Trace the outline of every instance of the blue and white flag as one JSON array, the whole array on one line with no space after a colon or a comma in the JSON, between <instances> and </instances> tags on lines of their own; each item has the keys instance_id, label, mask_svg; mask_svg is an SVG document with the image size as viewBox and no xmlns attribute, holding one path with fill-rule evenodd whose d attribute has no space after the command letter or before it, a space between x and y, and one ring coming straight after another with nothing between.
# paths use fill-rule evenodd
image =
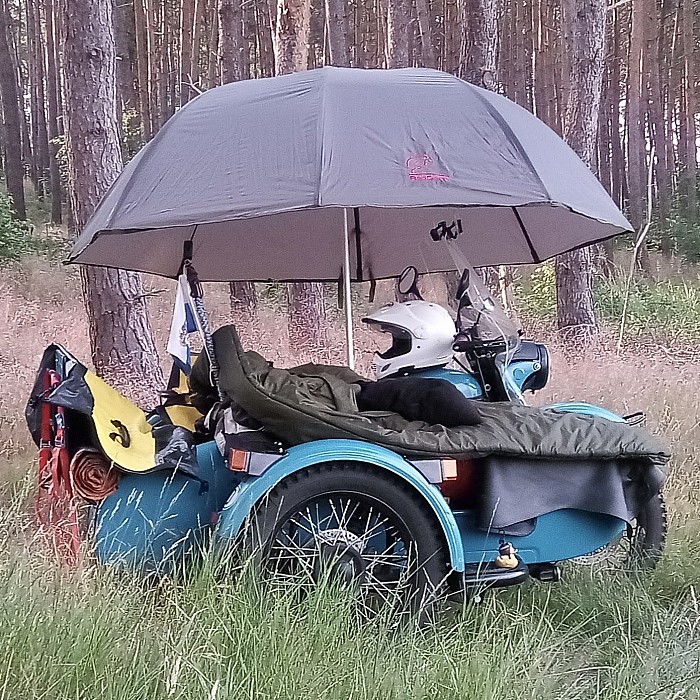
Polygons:
<instances>
[{"instance_id":1,"label":"blue and white flag","mask_svg":"<svg viewBox=\"0 0 700 700\"><path fill-rule=\"evenodd\" d=\"M181 275L178 280L175 304L167 348L168 353L172 355L179 368L189 377L191 369L191 361L192 353L188 335L198 330L193 304L189 291L189 287L185 275Z\"/></svg>"}]
</instances>

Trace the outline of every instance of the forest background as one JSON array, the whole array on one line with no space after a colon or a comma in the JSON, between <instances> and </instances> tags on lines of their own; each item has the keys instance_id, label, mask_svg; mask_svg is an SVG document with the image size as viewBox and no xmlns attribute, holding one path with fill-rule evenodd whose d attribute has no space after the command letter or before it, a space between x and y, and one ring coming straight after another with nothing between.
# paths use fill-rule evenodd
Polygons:
<instances>
[{"instance_id":1,"label":"forest background","mask_svg":"<svg viewBox=\"0 0 700 700\"><path fill-rule=\"evenodd\" d=\"M700 698L699 517L700 382L695 353L700 332L700 217L698 213L698 111L700 64L700 3L693 0L61 0L0 0L0 154L5 185L0 201L0 698L140 698L457 698ZM174 112L202 91L226 82L312 68L328 64L367 67L437 67L504 94L539 116L577 150L644 238L634 266L625 335L618 338L634 240L632 236L536 267L490 269L485 276L531 336L552 343L554 379L535 401L586 399L622 413L646 410L649 428L662 434L675 454L668 487L670 538L661 567L637 580L596 567L568 571L564 585L503 592L420 635L354 625L343 612L343 602L322 595L300 607L288 599L266 598L245 581L213 582L205 570L195 581L153 592L87 567L68 573L57 568L38 537L30 511L36 474L22 413L40 354L47 343L59 340L134 398L146 404L162 388L169 364L163 351L174 297L171 283L124 272L68 269L59 264L75 235L120 169ZM277 363L342 360L343 336L334 286L212 285L207 300L214 325L236 319L248 343ZM425 295L448 304L449 278L423 279ZM374 341L357 328L361 367L366 370ZM359 311L369 308L365 286L353 291ZM381 284L375 304L394 298L390 284Z\"/></svg>"}]
</instances>

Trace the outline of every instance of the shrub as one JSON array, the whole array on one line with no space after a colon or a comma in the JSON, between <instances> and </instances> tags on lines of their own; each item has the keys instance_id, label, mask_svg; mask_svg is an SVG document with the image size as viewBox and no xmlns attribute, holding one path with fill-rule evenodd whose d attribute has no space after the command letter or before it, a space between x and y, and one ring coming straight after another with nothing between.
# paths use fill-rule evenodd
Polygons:
<instances>
[{"instance_id":1,"label":"shrub","mask_svg":"<svg viewBox=\"0 0 700 700\"><path fill-rule=\"evenodd\" d=\"M19 260L33 250L32 241L33 236L29 225L25 222L17 219L12 213L10 198L6 193L0 191L0 263Z\"/></svg>"},{"instance_id":2,"label":"shrub","mask_svg":"<svg viewBox=\"0 0 700 700\"><path fill-rule=\"evenodd\" d=\"M633 335L690 337L700 335L700 286L697 282L669 280L657 281L638 277L632 280L627 315L627 331ZM529 279L525 279L516 290L520 308L526 316L553 320L556 315L556 289L554 267L550 262L536 267ZM627 280L624 273L609 277L595 276L593 289L596 309L599 319L603 322L618 324L622 315ZM700 243L700 226L698 231Z\"/></svg>"}]
</instances>

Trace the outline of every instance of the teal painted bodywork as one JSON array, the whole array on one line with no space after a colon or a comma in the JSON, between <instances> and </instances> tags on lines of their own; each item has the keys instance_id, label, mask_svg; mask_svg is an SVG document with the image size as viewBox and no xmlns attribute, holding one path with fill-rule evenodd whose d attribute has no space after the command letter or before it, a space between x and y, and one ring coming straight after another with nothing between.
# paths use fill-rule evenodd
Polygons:
<instances>
[{"instance_id":1,"label":"teal painted bodywork","mask_svg":"<svg viewBox=\"0 0 700 700\"><path fill-rule=\"evenodd\" d=\"M104 563L137 569L147 573L171 573L198 554L207 544L216 521L216 537L229 541L235 538L256 503L288 475L314 465L335 461L352 461L370 464L395 474L416 490L433 511L444 533L453 570L460 572L468 565L494 558L501 535L478 530L474 511L452 511L438 488L429 482L410 462L391 450L370 443L352 440L322 440L292 447L259 477L229 471L214 442L205 443L197 448L201 482L181 474L158 472L122 475L118 491L103 502L98 509L96 522L97 558ZM624 531L625 523L609 516L574 510L562 510L540 516L531 534L520 537L508 536L526 563L557 561L587 554L616 539ZM476 377L463 371L437 369L422 372L420 376L444 379L452 382L467 398L479 398L483 393ZM589 404L571 402L554 404L550 408L601 417L614 421L625 420L606 409ZM510 364L504 371L506 382L518 390L535 369L530 361Z\"/></svg>"},{"instance_id":2,"label":"teal painted bodywork","mask_svg":"<svg viewBox=\"0 0 700 700\"><path fill-rule=\"evenodd\" d=\"M483 397L483 391L481 385L475 376L465 371L457 370L451 370L443 368L436 368L418 372L420 378L426 378L441 379L451 382L467 399L478 399Z\"/></svg>"},{"instance_id":3,"label":"teal painted bodywork","mask_svg":"<svg viewBox=\"0 0 700 700\"><path fill-rule=\"evenodd\" d=\"M241 475L227 469L214 441L197 446L197 455L201 482L185 475L158 471L142 474L122 474L117 492L106 499L99 506L96 519L96 556L101 563L137 570L143 573L172 574L184 564L196 557L207 544L219 511L241 480Z\"/></svg>"},{"instance_id":4,"label":"teal painted bodywork","mask_svg":"<svg viewBox=\"0 0 700 700\"><path fill-rule=\"evenodd\" d=\"M537 518L534 530L526 536L506 536L505 538L518 550L518 554L526 564L560 561L588 554L610 543L622 535L626 527L626 523L612 516L571 509L565 509L546 514ZM456 511L454 515L462 536L463 557L467 563L477 563L491 560L495 555L500 541L504 536L498 533L488 533L477 528L475 511Z\"/></svg>"},{"instance_id":5,"label":"teal painted bodywork","mask_svg":"<svg viewBox=\"0 0 700 700\"><path fill-rule=\"evenodd\" d=\"M580 402L563 402L549 405L545 407L559 410L593 416L603 418L615 422L625 422L624 418L602 407L591 404Z\"/></svg>"},{"instance_id":6,"label":"teal painted bodywork","mask_svg":"<svg viewBox=\"0 0 700 700\"><path fill-rule=\"evenodd\" d=\"M273 464L260 477L247 477L234 492L220 513L217 537L229 540L235 538L254 505L271 489L287 476L307 467L334 461L352 461L375 465L400 477L413 487L432 509L444 532L453 568L457 571L464 571L464 559L462 553L461 534L449 506L437 487L429 483L421 473L409 462L397 454L385 448L364 442L351 440L322 440L291 447L286 455Z\"/></svg>"}]
</instances>

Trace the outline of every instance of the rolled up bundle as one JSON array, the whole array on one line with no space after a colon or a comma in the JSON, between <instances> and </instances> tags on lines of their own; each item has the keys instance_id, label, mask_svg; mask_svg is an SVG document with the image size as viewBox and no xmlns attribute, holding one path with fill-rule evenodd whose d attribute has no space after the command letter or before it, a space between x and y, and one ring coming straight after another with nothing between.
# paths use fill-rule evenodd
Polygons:
<instances>
[{"instance_id":1,"label":"rolled up bundle","mask_svg":"<svg viewBox=\"0 0 700 700\"><path fill-rule=\"evenodd\" d=\"M95 449L86 448L80 450L74 455L70 467L71 481L74 494L88 501L100 502L117 491L119 480L119 474L117 470L104 455Z\"/></svg>"}]
</instances>

